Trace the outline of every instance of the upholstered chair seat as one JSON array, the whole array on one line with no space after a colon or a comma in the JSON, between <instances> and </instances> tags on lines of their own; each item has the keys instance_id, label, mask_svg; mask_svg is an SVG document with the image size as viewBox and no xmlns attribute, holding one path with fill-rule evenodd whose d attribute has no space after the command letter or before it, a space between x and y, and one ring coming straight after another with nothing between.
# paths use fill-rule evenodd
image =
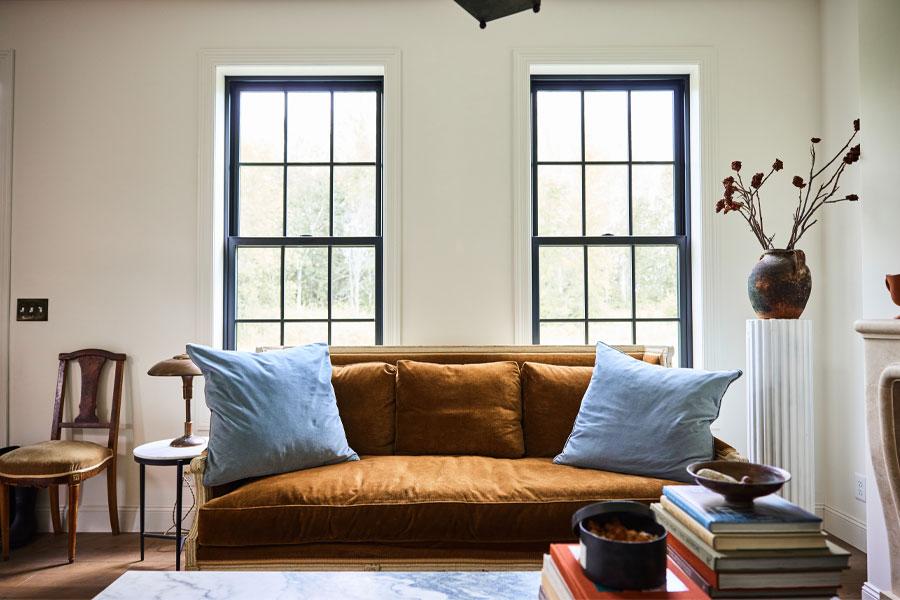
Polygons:
<instances>
[{"instance_id":1,"label":"upholstered chair seat","mask_svg":"<svg viewBox=\"0 0 900 600\"><path fill-rule=\"evenodd\" d=\"M9 479L22 478L42 478L63 477L90 472L99 468L113 457L112 449L92 442L59 440L50 440L16 449L0 456L0 475Z\"/></svg>"}]
</instances>

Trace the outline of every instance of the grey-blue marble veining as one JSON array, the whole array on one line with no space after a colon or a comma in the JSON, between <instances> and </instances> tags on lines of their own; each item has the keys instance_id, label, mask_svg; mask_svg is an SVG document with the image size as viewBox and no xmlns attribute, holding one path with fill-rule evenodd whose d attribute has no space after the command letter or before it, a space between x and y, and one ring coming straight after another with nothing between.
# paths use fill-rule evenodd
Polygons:
<instances>
[{"instance_id":1,"label":"grey-blue marble veining","mask_svg":"<svg viewBox=\"0 0 900 600\"><path fill-rule=\"evenodd\" d=\"M101 600L302 600L520 600L537 599L540 585L540 571L490 572L216 572L170 572L128 571L95 598Z\"/></svg>"}]
</instances>

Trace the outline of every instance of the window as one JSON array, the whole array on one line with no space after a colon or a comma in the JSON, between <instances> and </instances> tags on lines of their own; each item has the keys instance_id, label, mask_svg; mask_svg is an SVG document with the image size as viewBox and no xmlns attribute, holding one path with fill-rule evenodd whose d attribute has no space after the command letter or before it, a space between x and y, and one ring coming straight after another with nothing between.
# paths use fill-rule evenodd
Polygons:
<instances>
[{"instance_id":1,"label":"window","mask_svg":"<svg viewBox=\"0 0 900 600\"><path fill-rule=\"evenodd\" d=\"M675 347L677 364L691 365L691 322L687 143L688 113L687 78L667 76L631 78L532 76L532 335L534 343L584 344L589 343L668 345Z\"/></svg>"},{"instance_id":2,"label":"window","mask_svg":"<svg viewBox=\"0 0 900 600\"><path fill-rule=\"evenodd\" d=\"M317 342L339 345L370 345L382 342L382 124L382 77L280 78L230 77L226 79L226 195L225 342L227 348L249 350L265 345L294 345Z\"/></svg>"}]
</instances>

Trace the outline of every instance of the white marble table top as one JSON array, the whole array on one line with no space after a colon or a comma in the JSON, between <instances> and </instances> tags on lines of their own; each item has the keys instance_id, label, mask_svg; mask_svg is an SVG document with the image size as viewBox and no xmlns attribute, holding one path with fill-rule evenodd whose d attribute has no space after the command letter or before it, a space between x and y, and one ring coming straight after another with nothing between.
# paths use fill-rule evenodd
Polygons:
<instances>
[{"instance_id":1,"label":"white marble table top","mask_svg":"<svg viewBox=\"0 0 900 600\"><path fill-rule=\"evenodd\" d=\"M190 600L202 598L209 600L421 600L525 600L538 598L541 575L539 571L479 572L475 571L461 572L298 572L128 571L97 596L94 600Z\"/></svg>"},{"instance_id":2,"label":"white marble table top","mask_svg":"<svg viewBox=\"0 0 900 600\"><path fill-rule=\"evenodd\" d=\"M140 445L133 450L133 455L138 458L158 460L177 459L184 459L193 458L200 455L207 447L207 438L202 438L204 443L196 446L182 447L174 447L169 444L174 438L158 440Z\"/></svg>"}]
</instances>

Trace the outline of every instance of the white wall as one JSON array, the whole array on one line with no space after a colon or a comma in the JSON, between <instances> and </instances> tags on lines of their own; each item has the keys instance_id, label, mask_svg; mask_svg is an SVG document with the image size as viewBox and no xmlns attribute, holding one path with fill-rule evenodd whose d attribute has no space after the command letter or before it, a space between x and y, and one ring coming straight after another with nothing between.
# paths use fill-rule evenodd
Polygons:
<instances>
[{"instance_id":1,"label":"white wall","mask_svg":"<svg viewBox=\"0 0 900 600\"><path fill-rule=\"evenodd\" d=\"M18 444L36 441L47 436L57 351L97 345L129 353L120 501L125 508L137 505L136 467L127 457L133 444L174 434L180 426L178 385L145 376L148 366L191 342L195 329L197 142L197 57L199 49L230 47L397 47L403 54L403 288L402 341L407 344L512 343L512 52L513 48L629 45L712 46L718 58L718 178L724 177L732 158L761 170L778 155L788 165L780 180L769 184L771 200L792 198L789 177L806 163L805 140L820 130L819 7L817 1L633 0L553 0L537 15L526 13L493 23L484 32L451 0L308 0L303 2L161 1L151 2L5 2L0 5L0 47L16 49L16 88L12 297L50 297L50 322L11 324L11 439ZM718 323L706 324L722 333L721 350L708 366L741 367L744 363L744 320L752 315L746 295L746 275L760 254L749 231L734 214L721 221ZM720 424L722 438L746 449L744 385L736 385L726 400ZM816 231L805 242L817 283L809 316L816 319L824 296L819 235ZM163 509L174 497L169 472L154 473L147 504ZM105 519L103 484L87 483L84 502L100 527ZM788 229L786 203L777 227L782 241ZM738 35L742 24L755 25L753 35Z\"/></svg>"},{"instance_id":2,"label":"white wall","mask_svg":"<svg viewBox=\"0 0 900 600\"><path fill-rule=\"evenodd\" d=\"M864 529L866 505L854 498L854 478L856 473L865 474L867 459L865 441L865 411L862 343L852 324L862 316L862 293L861 218L862 210L879 205L879 198L862 193L859 174L863 163L858 163L846 171L841 186L844 193L857 192L862 198L861 204L841 204L829 207L820 213L824 239L822 254L826 272L817 282L823 301L822 343L819 347L823 374L821 392L817 397L817 460L818 499L825 507L826 524L838 535L865 549ZM819 149L829 158L843 146L852 131L851 122L859 116L859 33L858 2L854 0L823 0L821 13L822 67L822 142Z\"/></svg>"},{"instance_id":3,"label":"white wall","mask_svg":"<svg viewBox=\"0 0 900 600\"><path fill-rule=\"evenodd\" d=\"M897 225L900 221L900 202L896 188L890 181L896 176L900 152L900 65L900 39L896 36L900 25L900 3L889 0L860 0L859 18L860 100L862 127L862 199L869 199L863 206L861 218L862 260L861 283L863 317L868 318L889 318L900 313L900 307L895 306L888 296L884 283L884 274L900 272L900 238L897 234ZM870 468L868 487L868 547L872 559L869 563L869 583L882 590L891 590L891 567L887 560L887 538L883 523L884 516Z\"/></svg>"}]
</instances>

